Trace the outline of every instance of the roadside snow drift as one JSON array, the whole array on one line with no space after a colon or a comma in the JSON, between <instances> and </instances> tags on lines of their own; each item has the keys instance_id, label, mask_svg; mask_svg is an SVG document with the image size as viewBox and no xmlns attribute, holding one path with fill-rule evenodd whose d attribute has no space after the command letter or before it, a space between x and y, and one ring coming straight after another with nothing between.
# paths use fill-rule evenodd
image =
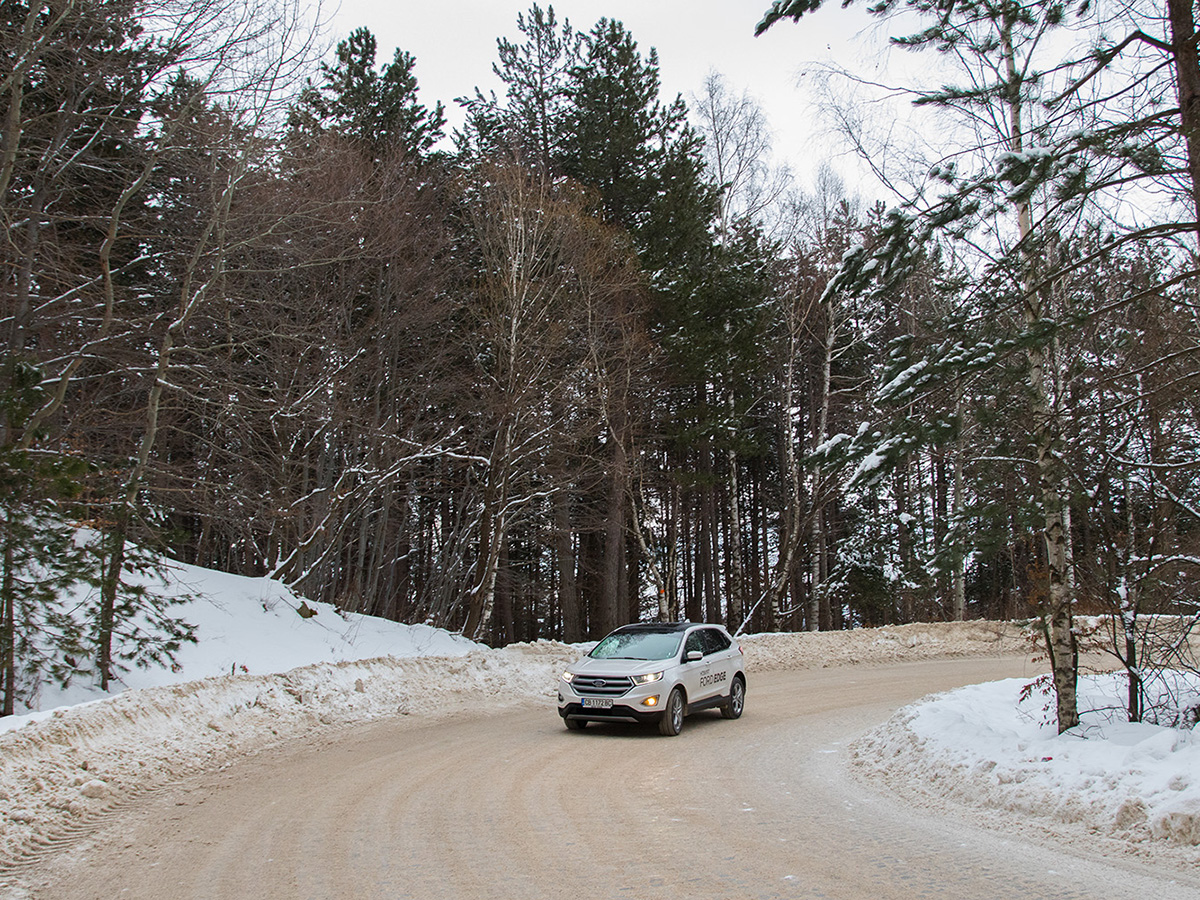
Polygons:
<instances>
[{"instance_id":1,"label":"roadside snow drift","mask_svg":"<svg viewBox=\"0 0 1200 900\"><path fill-rule=\"evenodd\" d=\"M430 717L451 712L484 698L494 709L548 693L560 668L578 652L563 645L538 644L518 650L485 650L454 658L396 659L392 658L317 664L270 676L222 676L171 686L130 690L110 699L58 710L46 718L0 736L0 864L72 830L118 802L193 773L217 769L242 756L302 735L390 717L415 716Z\"/></svg>"},{"instance_id":2,"label":"roadside snow drift","mask_svg":"<svg viewBox=\"0 0 1200 900\"><path fill-rule=\"evenodd\" d=\"M864 773L919 794L1073 825L1138 844L1152 839L1185 846L1200 846L1200 724L1189 729L1123 721L1124 675L1111 674L1082 677L1078 685L1082 725L1060 736L1046 697L1035 691L1023 700L1028 682L1018 678L968 687L937 695L899 711L891 720L857 741L852 749L853 765ZM1172 693L1187 707L1200 703L1200 677L1179 675Z\"/></svg>"},{"instance_id":3,"label":"roadside snow drift","mask_svg":"<svg viewBox=\"0 0 1200 900\"><path fill-rule=\"evenodd\" d=\"M168 560L165 564L166 578L132 575L130 579L163 596L181 599L170 613L195 626L198 642L184 645L176 654L174 667L135 668L117 677L119 688L142 688L168 685L218 675L279 673L304 665L381 657L456 656L484 648L479 644L430 626L404 624L369 616L343 612L330 605L300 598L284 585L272 579L237 576ZM66 687L45 685L32 709L40 711L106 697L94 684L76 682ZM0 731L25 724L29 719L21 716L0 720Z\"/></svg>"}]
</instances>

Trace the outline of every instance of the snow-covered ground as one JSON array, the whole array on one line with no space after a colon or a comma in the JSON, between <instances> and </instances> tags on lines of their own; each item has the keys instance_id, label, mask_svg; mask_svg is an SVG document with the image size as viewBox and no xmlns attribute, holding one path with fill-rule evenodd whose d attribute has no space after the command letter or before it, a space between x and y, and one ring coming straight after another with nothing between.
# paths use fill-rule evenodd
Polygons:
<instances>
[{"instance_id":1,"label":"snow-covered ground","mask_svg":"<svg viewBox=\"0 0 1200 900\"><path fill-rule=\"evenodd\" d=\"M125 677L125 691L107 698L76 685L65 692L43 692L40 711L3 721L0 736L0 862L72 831L116 804L195 772L208 771L297 736L400 715L427 721L487 702L493 708L536 702L552 703L555 676L583 648L547 641L493 650L439 630L341 614L328 606L304 601L274 581L242 578L180 565L174 569L177 587L195 597L179 611L198 628L199 643L180 652L177 670L134 671ZM941 797L1072 821L1083 828L1193 852L1200 840L1200 731L1113 724L1089 715L1080 735L1060 738L1043 721L1041 705L1017 702L1022 681L973 687L928 699L905 710L856 744L853 758L858 771L894 784L905 783ZM1013 625L975 622L815 634L743 637L748 670L758 671L1029 651L1028 637ZM1083 708L1113 707L1117 684L1111 680L1088 683ZM301 616L302 605L317 615Z\"/></svg>"},{"instance_id":2,"label":"snow-covered ground","mask_svg":"<svg viewBox=\"0 0 1200 900\"><path fill-rule=\"evenodd\" d=\"M853 764L859 771L897 786L902 794L936 798L1040 820L1056 826L1079 826L1091 833L1137 845L1157 842L1200 850L1200 725L1180 728L1127 722L1122 709L1127 684L1123 673L1082 676L1078 689L1082 724L1059 736L1047 697L1021 678L976 685L933 696L897 712L889 721L858 740L853 747ZM1177 704L1188 710L1200 706L1200 677L1181 675L1169 686Z\"/></svg>"},{"instance_id":3,"label":"snow-covered ground","mask_svg":"<svg viewBox=\"0 0 1200 900\"><path fill-rule=\"evenodd\" d=\"M184 645L176 655L176 668L133 669L120 675L118 689L157 687L221 675L277 673L319 662L337 662L378 657L459 656L481 647L459 636L423 625L406 625L368 616L340 613L332 606L303 599L277 581L266 578L248 578L169 561L165 581L153 576L131 576L131 580L142 583L163 596L183 598L170 612L196 627L200 641ZM75 682L68 687L44 686L34 705L35 710L50 710L106 697L94 684ZM13 719L0 719L0 732L26 723L30 717L18 716Z\"/></svg>"}]
</instances>

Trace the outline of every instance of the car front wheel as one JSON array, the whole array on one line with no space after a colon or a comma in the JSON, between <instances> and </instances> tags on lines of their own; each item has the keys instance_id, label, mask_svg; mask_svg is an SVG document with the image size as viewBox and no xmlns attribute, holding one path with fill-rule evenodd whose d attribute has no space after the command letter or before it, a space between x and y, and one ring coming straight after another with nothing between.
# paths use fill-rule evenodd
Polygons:
<instances>
[{"instance_id":1,"label":"car front wheel","mask_svg":"<svg viewBox=\"0 0 1200 900\"><path fill-rule=\"evenodd\" d=\"M587 724L588 724L586 720L581 720L568 718L564 718L565 725L568 730L577 731L584 730Z\"/></svg>"},{"instance_id":2,"label":"car front wheel","mask_svg":"<svg viewBox=\"0 0 1200 900\"><path fill-rule=\"evenodd\" d=\"M685 711L684 695L681 689L676 687L669 694L662 718L659 723L660 734L667 736L674 736L679 734L682 728Z\"/></svg>"},{"instance_id":3,"label":"car front wheel","mask_svg":"<svg viewBox=\"0 0 1200 900\"><path fill-rule=\"evenodd\" d=\"M721 715L727 719L735 719L740 717L744 708L745 692L745 683L740 677L735 677L731 684L730 693L721 707Z\"/></svg>"}]
</instances>

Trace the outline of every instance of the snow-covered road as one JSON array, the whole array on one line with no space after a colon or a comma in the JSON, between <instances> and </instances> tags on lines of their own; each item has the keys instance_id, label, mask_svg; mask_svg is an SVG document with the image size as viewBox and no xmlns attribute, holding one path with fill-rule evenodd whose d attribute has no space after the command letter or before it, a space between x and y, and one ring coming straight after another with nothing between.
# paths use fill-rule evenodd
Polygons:
<instances>
[{"instance_id":1,"label":"snow-covered road","mask_svg":"<svg viewBox=\"0 0 1200 900\"><path fill-rule=\"evenodd\" d=\"M612 726L572 734L563 729L548 700L521 704L499 716L485 706L438 719L402 717L316 733L160 789L112 811L53 853L37 854L18 871L13 894L52 900L72 898L390 898L788 898L1090 898L1200 898L1200 876L1182 867L1101 858L1101 850L1078 842L1068 846L982 828L977 815L948 816L891 799L849 776L850 741L902 706L930 692L982 681L1034 674L1023 657L1006 655L751 673L746 715L732 723L710 713L689 719L680 738L662 739L652 731Z\"/></svg>"}]
</instances>

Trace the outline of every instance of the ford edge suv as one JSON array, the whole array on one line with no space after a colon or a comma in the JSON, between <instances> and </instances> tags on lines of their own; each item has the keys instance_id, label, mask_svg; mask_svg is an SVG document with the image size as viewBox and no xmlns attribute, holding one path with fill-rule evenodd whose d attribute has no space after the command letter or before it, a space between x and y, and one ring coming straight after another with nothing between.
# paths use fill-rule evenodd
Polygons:
<instances>
[{"instance_id":1,"label":"ford edge suv","mask_svg":"<svg viewBox=\"0 0 1200 900\"><path fill-rule=\"evenodd\" d=\"M619 628L600 641L588 655L561 674L558 686L558 711L569 730L581 730L590 722L624 721L656 724L663 735L674 736L680 732L686 715L702 709L717 708L725 718L736 719L743 713L746 683L741 647L721 625L682 623L639 623Z\"/></svg>"}]
</instances>

